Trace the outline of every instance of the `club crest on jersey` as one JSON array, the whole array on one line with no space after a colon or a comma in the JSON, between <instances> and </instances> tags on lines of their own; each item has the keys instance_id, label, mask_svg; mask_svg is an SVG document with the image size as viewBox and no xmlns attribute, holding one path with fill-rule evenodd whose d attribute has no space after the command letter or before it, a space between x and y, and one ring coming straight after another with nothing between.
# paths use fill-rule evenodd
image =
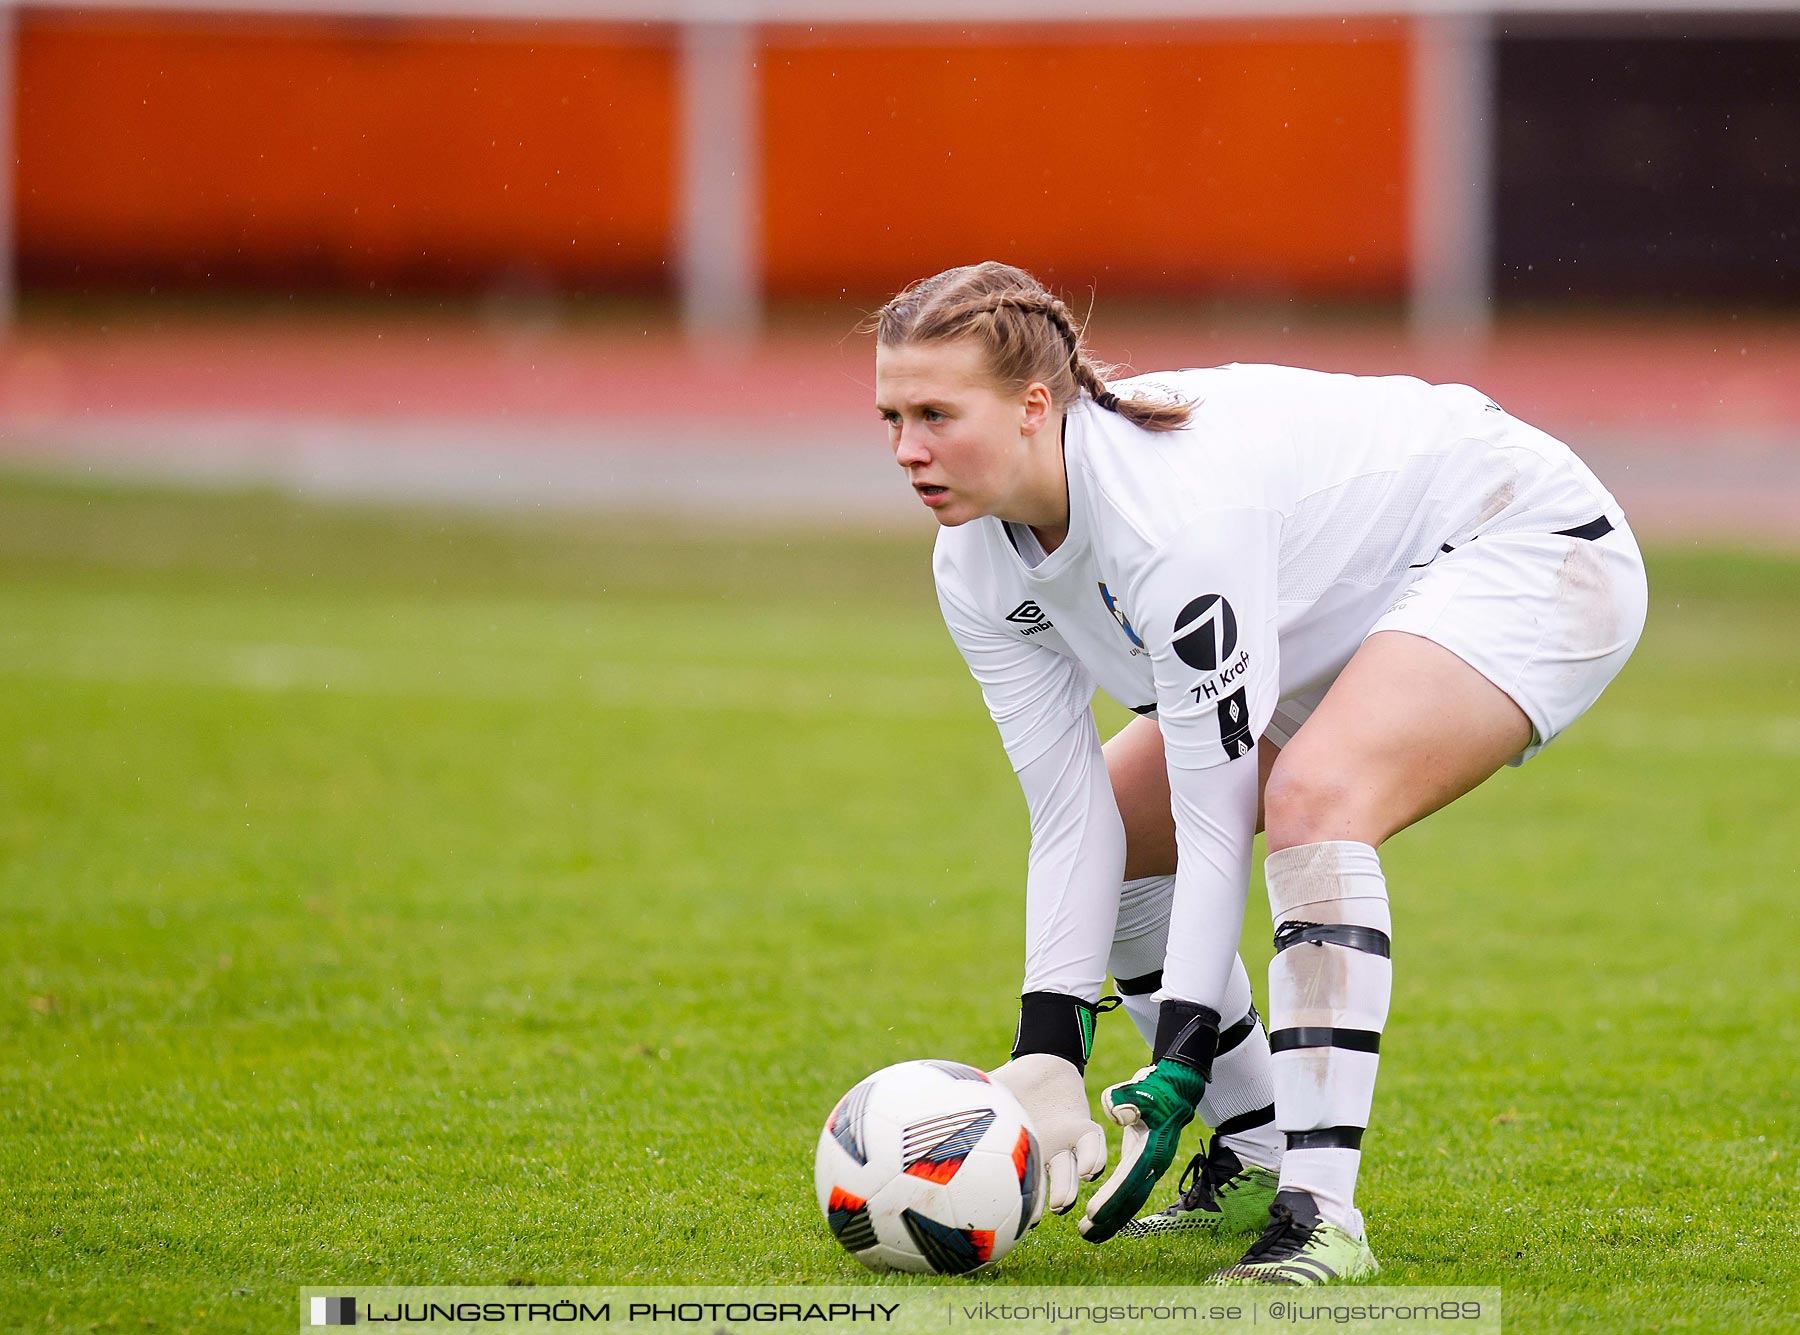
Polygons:
<instances>
[{"instance_id":1,"label":"club crest on jersey","mask_svg":"<svg viewBox=\"0 0 1800 1335\"><path fill-rule=\"evenodd\" d=\"M1020 627L1020 633L1029 636L1052 628L1053 624L1045 615L1039 605L1033 600L1025 600L1005 616L1005 620Z\"/></svg>"},{"instance_id":2,"label":"club crest on jersey","mask_svg":"<svg viewBox=\"0 0 1800 1335\"><path fill-rule=\"evenodd\" d=\"M1134 647L1140 650L1145 649L1145 643L1137 633L1104 582L1099 582L1098 588L1106 608L1122 629Z\"/></svg>"}]
</instances>

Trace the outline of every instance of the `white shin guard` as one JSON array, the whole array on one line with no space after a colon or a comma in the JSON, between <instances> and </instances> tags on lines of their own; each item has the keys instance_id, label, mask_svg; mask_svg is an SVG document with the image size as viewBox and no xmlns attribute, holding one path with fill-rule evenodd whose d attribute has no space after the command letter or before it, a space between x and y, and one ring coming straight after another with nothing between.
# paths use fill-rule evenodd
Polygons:
<instances>
[{"instance_id":1,"label":"white shin guard","mask_svg":"<svg viewBox=\"0 0 1800 1335\"><path fill-rule=\"evenodd\" d=\"M1390 914L1385 881L1375 848L1354 841L1330 841L1286 848L1268 856L1265 871L1275 929L1276 954L1270 965L1270 1044L1273 1055L1276 1121L1288 1144L1282 1167L1282 1187L1311 1192L1325 1219L1358 1233L1362 1225L1352 1201L1362 1134L1368 1125L1378 1065L1378 1051L1391 997Z\"/></svg>"}]
</instances>

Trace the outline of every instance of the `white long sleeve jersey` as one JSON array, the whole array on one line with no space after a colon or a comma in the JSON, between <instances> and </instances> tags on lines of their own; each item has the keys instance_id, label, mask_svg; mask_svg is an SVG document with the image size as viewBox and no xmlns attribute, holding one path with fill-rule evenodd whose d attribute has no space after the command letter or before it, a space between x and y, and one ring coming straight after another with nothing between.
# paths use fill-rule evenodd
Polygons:
<instances>
[{"instance_id":1,"label":"white long sleeve jersey","mask_svg":"<svg viewBox=\"0 0 1800 1335\"><path fill-rule=\"evenodd\" d=\"M988 517L939 532L933 566L945 621L979 685L1024 789L1031 815L1025 987L1096 999L1104 978L1124 861L1124 839L1089 709L1096 685L1124 707L1158 717L1168 764L1180 860L1163 994L1214 1006L1223 993L1242 924L1256 809L1255 747L1277 703L1333 680L1413 573L1443 551L1483 534L1525 530L1551 532L1589 522L1615 503L1567 446L1511 417L1474 389L1401 377L1357 377L1281 367L1236 365L1146 375L1111 386L1122 397L1167 395L1196 404L1188 427L1153 434L1085 399L1068 407L1063 438L1070 508L1068 537L1046 556L1028 529Z\"/></svg>"}]
</instances>

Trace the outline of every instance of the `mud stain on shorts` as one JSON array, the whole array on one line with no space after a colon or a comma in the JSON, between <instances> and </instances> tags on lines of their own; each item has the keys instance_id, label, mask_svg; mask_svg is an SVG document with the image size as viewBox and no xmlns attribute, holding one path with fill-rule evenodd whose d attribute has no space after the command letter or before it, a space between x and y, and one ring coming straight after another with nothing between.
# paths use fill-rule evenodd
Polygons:
<instances>
[{"instance_id":1,"label":"mud stain on shorts","mask_svg":"<svg viewBox=\"0 0 1800 1335\"><path fill-rule=\"evenodd\" d=\"M1572 633L1567 648L1569 658L1579 661L1601 657L1617 649L1621 636L1621 606L1608 569L1607 553L1594 540L1574 539L1557 572L1555 594L1558 607Z\"/></svg>"}]
</instances>

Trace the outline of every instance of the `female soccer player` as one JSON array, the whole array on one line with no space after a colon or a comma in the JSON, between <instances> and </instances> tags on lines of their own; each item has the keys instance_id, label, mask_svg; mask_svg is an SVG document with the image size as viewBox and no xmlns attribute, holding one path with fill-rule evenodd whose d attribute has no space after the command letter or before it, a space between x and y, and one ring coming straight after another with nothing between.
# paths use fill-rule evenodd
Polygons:
<instances>
[{"instance_id":1,"label":"female soccer player","mask_svg":"<svg viewBox=\"0 0 1800 1335\"><path fill-rule=\"evenodd\" d=\"M1643 561L1616 501L1567 447L1466 387L1244 364L1106 382L1068 308L1023 270L988 262L928 277L900 294L877 315L876 400L897 463L940 526L933 566L945 620L985 697L1030 807L1026 971L1013 1059L996 1073L1030 1109L1051 1165L1050 1205L1063 1210L1105 1163L1104 1137L1089 1117L1082 1075L1107 962L1141 1028L1155 1027L1151 1066L1102 1094L1103 1109L1124 1129L1122 1159L1079 1226L1090 1241L1266 1199L1261 1236L1218 1280L1317 1284L1376 1271L1353 1195L1390 995L1390 915L1378 847L1391 836L1546 746L1594 702L1635 647L1647 609ZM1267 833L1265 873L1275 930L1266 1049L1236 952L1259 813ZM1133 1222L1202 1100L1216 1129L1234 1126L1237 1148L1196 1160L1197 1187L1166 1214ZM1088 706L1096 685L1139 715L1103 753ZM1274 1137L1254 1122L1272 1080Z\"/></svg>"}]
</instances>

